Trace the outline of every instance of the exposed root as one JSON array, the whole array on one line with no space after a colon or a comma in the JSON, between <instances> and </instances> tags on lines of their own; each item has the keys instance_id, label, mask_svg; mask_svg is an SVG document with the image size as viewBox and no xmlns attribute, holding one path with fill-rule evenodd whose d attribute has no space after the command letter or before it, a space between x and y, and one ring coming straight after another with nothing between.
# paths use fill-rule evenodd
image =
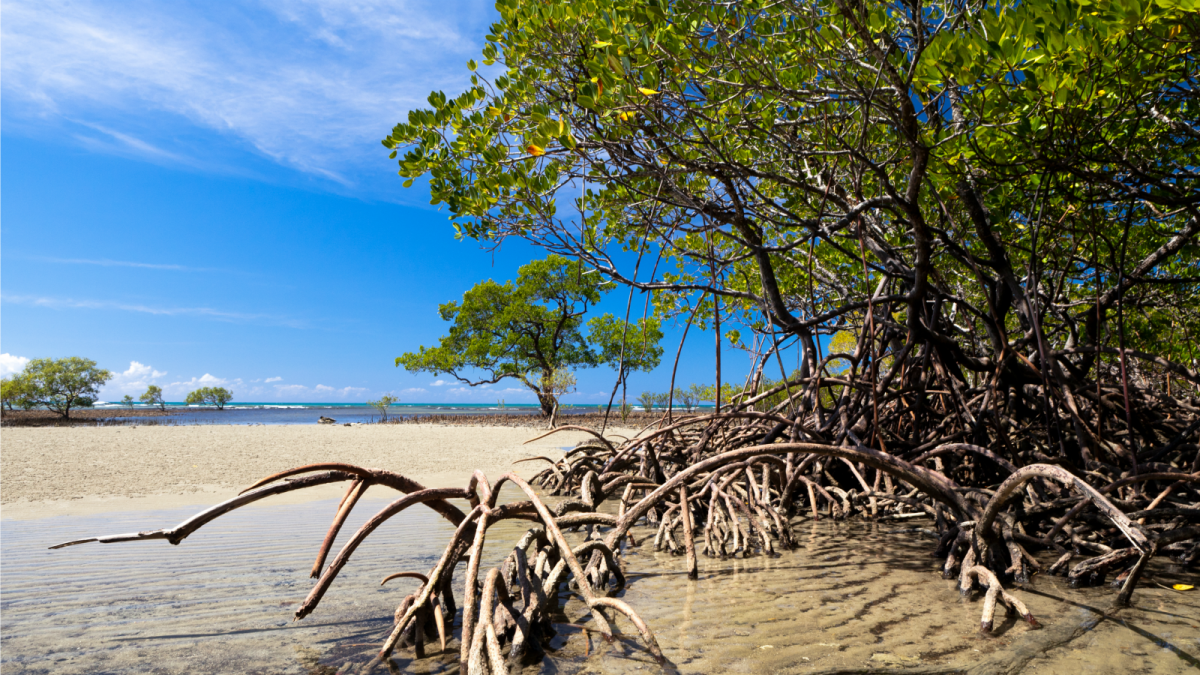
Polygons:
<instances>
[{"instance_id":1,"label":"exposed root","mask_svg":"<svg viewBox=\"0 0 1200 675\"><path fill-rule=\"evenodd\" d=\"M613 620L632 622L648 655L666 661L653 631L631 606L612 596L627 583L622 551L636 525L654 528L654 546L685 556L687 575L696 577L699 556L769 556L794 547L792 521L803 517L932 518L940 534L936 552L947 557L942 574L957 577L964 593L983 587L981 631L990 632L998 603L1038 626L1025 604L1002 587L1005 580L1022 582L1041 568L1031 550L1052 549L1059 558L1046 572L1059 574L1081 550L1091 556L1070 570L1072 583L1095 583L1110 571L1127 567L1118 601L1127 603L1148 561L1159 549L1195 562L1200 536L1195 446L1179 443L1130 475L1103 468L1081 472L1037 461L1037 451L1016 452L1003 441L991 447L932 439L910 448L885 451L864 445L853 415L812 408L794 420L772 412L737 410L665 423L623 443L587 441L557 459L529 458L548 464L528 482L509 472L494 482L476 471L463 488L428 489L397 473L342 464L318 464L282 472L170 529L85 539L59 545L162 539L178 543L215 517L268 496L334 482L350 483L313 565L319 579L296 612L297 620L312 612L360 544L382 524L411 507L424 504L456 526L436 564L427 573L401 572L382 579L413 578L421 585L397 606L394 625L372 665L379 665L397 649L409 649L419 658L434 641L445 652L461 610L459 659L468 673L505 673L539 660L571 593L580 599L592 621L586 631L613 638ZM375 514L352 535L328 565L323 564L338 531L367 489L378 485L405 493ZM482 555L492 525L511 519L531 524L499 566L483 570ZM523 500L499 505L498 495L507 482L524 493ZM466 580L457 599L452 583L455 570L465 562ZM796 385L821 388L839 381L826 378ZM596 511L608 501L616 502L616 515ZM564 497L553 507L544 500L546 494ZM450 500L465 500L466 514Z\"/></svg>"},{"instance_id":2,"label":"exposed root","mask_svg":"<svg viewBox=\"0 0 1200 675\"><path fill-rule=\"evenodd\" d=\"M1034 628L1039 628L1039 624L1025 605L1016 597L1004 590L998 578L991 570L979 565L974 565L964 571L963 579L973 579L986 589L983 605L980 627L981 632L988 633L992 630L996 605L998 599L1008 608L1015 611Z\"/></svg>"}]
</instances>

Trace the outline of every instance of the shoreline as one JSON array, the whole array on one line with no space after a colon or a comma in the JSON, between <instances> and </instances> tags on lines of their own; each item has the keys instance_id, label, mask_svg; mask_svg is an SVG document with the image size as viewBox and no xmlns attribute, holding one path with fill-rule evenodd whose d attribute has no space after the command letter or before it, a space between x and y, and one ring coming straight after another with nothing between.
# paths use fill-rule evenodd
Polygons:
<instances>
[{"instance_id":1,"label":"shoreline","mask_svg":"<svg viewBox=\"0 0 1200 675\"><path fill-rule=\"evenodd\" d=\"M123 418L149 418L153 420L168 418L182 411L176 410L163 410L144 408L129 409L125 408L78 408L71 411L69 418L63 418L53 411L45 409L21 410L0 410L0 425L5 428L26 427L54 427L95 426L106 422Z\"/></svg>"},{"instance_id":2,"label":"shoreline","mask_svg":"<svg viewBox=\"0 0 1200 675\"><path fill-rule=\"evenodd\" d=\"M426 425L547 429L548 419L536 411L512 410L506 412L470 410L443 411L439 409L427 409L423 411L391 410L388 421L378 421L374 409L360 406L352 408L330 408L282 406L275 408L245 408L231 407L224 411L208 408L192 408L170 407L165 411L143 408L83 408L72 411L70 418L63 418L46 409L30 410L0 411L0 428L18 428L124 426L217 426L225 425L298 426L317 425L321 417L335 416L334 423L341 425ZM624 421L616 411L607 416L594 410L572 409L558 412L559 426L567 425L584 426L596 429L622 427L639 429L661 420L666 414L665 409L648 412L640 410L629 413ZM675 411L675 417L680 418L703 413Z\"/></svg>"},{"instance_id":3,"label":"shoreline","mask_svg":"<svg viewBox=\"0 0 1200 675\"><path fill-rule=\"evenodd\" d=\"M0 481L0 520L24 520L59 516L217 504L264 476L298 466L324 462L339 462L390 469L431 487L464 487L475 469L480 469L492 480L510 470L525 478L542 469L542 462L513 463L523 458L554 455L592 436L580 431L564 431L525 445L545 430L504 426L372 425L241 426L219 425L118 427L92 426L62 427L8 427L3 430ZM329 485L271 498L267 503L280 504L341 497L345 486ZM605 435L632 435L637 430L617 428Z\"/></svg>"}]
</instances>

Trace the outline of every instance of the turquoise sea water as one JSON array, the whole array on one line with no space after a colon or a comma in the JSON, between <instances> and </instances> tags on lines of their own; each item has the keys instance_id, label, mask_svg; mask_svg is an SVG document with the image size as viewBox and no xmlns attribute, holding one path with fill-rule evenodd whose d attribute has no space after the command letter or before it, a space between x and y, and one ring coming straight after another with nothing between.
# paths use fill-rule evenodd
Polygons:
<instances>
[{"instance_id":1,"label":"turquoise sea water","mask_svg":"<svg viewBox=\"0 0 1200 675\"><path fill-rule=\"evenodd\" d=\"M263 424L267 425L316 424L321 416L333 418L339 423L356 423L377 421L380 415L378 409L361 403L246 402L228 404L223 411L209 406L191 406L181 403L167 403L167 409L175 413L167 418L152 418L156 420L166 420L171 424ZM519 414L534 414L540 411L539 405L531 404L512 404L501 407L494 404L422 403L401 403L388 408L388 417L408 417L430 415ZM563 405L558 414L567 415L597 411L595 405ZM100 409L120 409L125 407L115 403L97 402L94 407ZM136 405L134 409L149 409L149 406Z\"/></svg>"}]
</instances>

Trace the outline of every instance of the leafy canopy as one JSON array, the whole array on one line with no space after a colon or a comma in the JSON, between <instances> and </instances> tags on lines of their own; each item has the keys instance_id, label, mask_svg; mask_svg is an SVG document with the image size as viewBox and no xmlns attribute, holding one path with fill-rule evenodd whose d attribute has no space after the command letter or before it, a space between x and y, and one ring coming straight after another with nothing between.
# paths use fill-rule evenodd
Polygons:
<instances>
[{"instance_id":1,"label":"leafy canopy","mask_svg":"<svg viewBox=\"0 0 1200 675\"><path fill-rule=\"evenodd\" d=\"M593 273L586 272L581 262L554 255L518 268L518 279L501 284L491 280L479 283L465 293L462 301L439 305L441 319L452 322L449 332L435 347L424 347L396 358L396 364L412 372L428 372L434 375L448 374L469 386L492 384L508 378L517 380L537 395L545 415L553 414L558 397L575 389L575 379L570 370L605 364L619 370L623 343L625 347L621 376L637 370L649 371L658 365L663 349L657 345L663 336L657 320L652 318L628 324L607 314L587 322L590 338L583 333L585 313L601 299L604 283Z\"/></svg>"},{"instance_id":2,"label":"leafy canopy","mask_svg":"<svg viewBox=\"0 0 1200 675\"><path fill-rule=\"evenodd\" d=\"M1200 328L1197 235L1200 231L1196 49L1200 36L1197 0L868 3L826 0L719 3L697 0L501 0L483 52L483 64L505 67L494 79L477 72L469 89L454 97L436 91L385 139L407 184L427 175L434 203L446 203L458 233L490 242L514 235L580 260L613 280L657 291L656 300L667 315L693 307L699 293L722 298L724 316L773 339L776 331L801 340L807 368L818 360L815 337L864 326L870 305L882 313L873 323L904 344L930 345L951 371L992 372L1007 347L1035 330L1045 334L1020 345L1026 355L1112 340L1111 314L1123 302L1139 309L1122 315L1129 346L1188 361ZM620 249L663 260L654 279L639 278L618 264ZM1007 360L1005 377L1041 381L1020 359ZM1088 356L1075 365L1085 374L1096 362ZM711 321L711 300L696 316Z\"/></svg>"},{"instance_id":3,"label":"leafy canopy","mask_svg":"<svg viewBox=\"0 0 1200 675\"><path fill-rule=\"evenodd\" d=\"M232 400L233 396L233 392L221 387L203 387L187 394L186 401L187 405L198 405L207 404L216 406L219 410L223 410L226 404Z\"/></svg>"},{"instance_id":4,"label":"leafy canopy","mask_svg":"<svg viewBox=\"0 0 1200 675\"><path fill-rule=\"evenodd\" d=\"M0 401L5 408L12 411L15 406L26 410L30 410L38 405L37 389L24 373L20 373L0 380Z\"/></svg>"},{"instance_id":5,"label":"leafy canopy","mask_svg":"<svg viewBox=\"0 0 1200 675\"><path fill-rule=\"evenodd\" d=\"M449 334L441 338L435 347L420 347L418 351L406 353L396 359L396 364L411 372L445 373L471 386L495 383L507 378L515 378L537 394L545 412L549 414L553 408L554 395L545 385L557 370L596 366L597 358L589 348L581 329L583 314L600 299L601 292L594 276L585 274L580 264L557 255L519 267L517 280L500 284L490 280L477 284L465 293L461 302L451 302L438 306L441 318L452 323Z\"/></svg>"},{"instance_id":6,"label":"leafy canopy","mask_svg":"<svg viewBox=\"0 0 1200 675\"><path fill-rule=\"evenodd\" d=\"M22 374L32 388L39 403L67 418L72 408L90 406L98 396L99 388L114 376L110 371L97 368L95 361L79 357L71 357L60 359L34 359L27 364Z\"/></svg>"},{"instance_id":7,"label":"leafy canopy","mask_svg":"<svg viewBox=\"0 0 1200 675\"><path fill-rule=\"evenodd\" d=\"M622 382L630 372L649 372L658 367L663 353L660 343L663 337L660 320L655 317L649 317L632 322L627 322L607 313L591 319L587 323L589 339L598 352L597 357L599 362L617 371Z\"/></svg>"},{"instance_id":8,"label":"leafy canopy","mask_svg":"<svg viewBox=\"0 0 1200 675\"><path fill-rule=\"evenodd\" d=\"M148 386L147 391L140 396L139 400L144 403L158 406L160 410L165 410L165 403L161 387L152 384Z\"/></svg>"},{"instance_id":9,"label":"leafy canopy","mask_svg":"<svg viewBox=\"0 0 1200 675\"><path fill-rule=\"evenodd\" d=\"M382 421L386 422L388 418L387 412L389 407L400 402L400 398L389 394L385 394L376 400L370 400L366 402L366 405L377 408L380 412Z\"/></svg>"}]
</instances>

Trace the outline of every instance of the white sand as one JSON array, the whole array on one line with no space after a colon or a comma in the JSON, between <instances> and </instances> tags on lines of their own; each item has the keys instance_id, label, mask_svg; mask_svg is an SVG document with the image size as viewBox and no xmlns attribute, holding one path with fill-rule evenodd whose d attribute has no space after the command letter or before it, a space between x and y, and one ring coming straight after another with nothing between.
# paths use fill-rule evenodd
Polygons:
<instances>
[{"instance_id":1,"label":"white sand","mask_svg":"<svg viewBox=\"0 0 1200 675\"><path fill-rule=\"evenodd\" d=\"M492 481L510 469L527 478L546 466L545 462L512 463L517 460L536 455L561 458L561 447L572 446L589 435L569 430L526 445L522 443L545 432L528 428L413 425L315 426L205 426L30 428L4 428L0 436L0 518L14 519L217 503L260 478L285 469L318 462L343 462L399 472L430 487L465 486L473 469L481 469ZM333 484L283 496L298 500L339 496L345 487Z\"/></svg>"}]
</instances>

